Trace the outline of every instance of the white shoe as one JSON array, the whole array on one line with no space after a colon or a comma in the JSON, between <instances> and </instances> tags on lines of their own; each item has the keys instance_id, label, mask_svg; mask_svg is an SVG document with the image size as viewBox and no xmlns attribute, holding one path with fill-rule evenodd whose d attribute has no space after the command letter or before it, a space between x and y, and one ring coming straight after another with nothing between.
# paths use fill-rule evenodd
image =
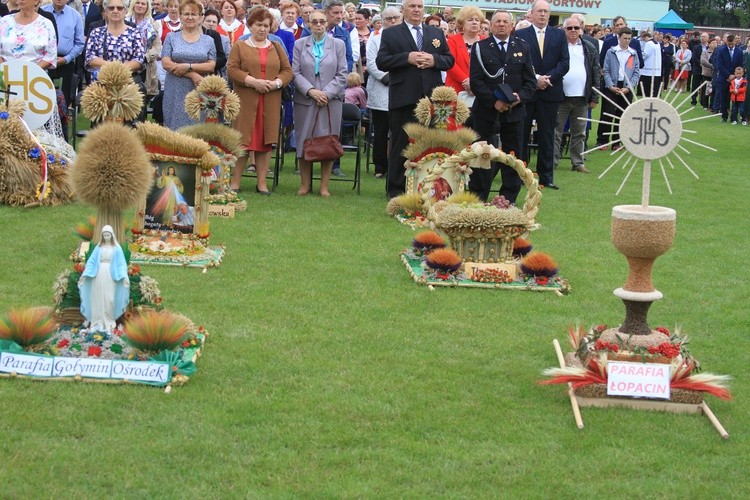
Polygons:
<instances>
[{"instance_id":1,"label":"white shoe","mask_svg":"<svg viewBox=\"0 0 750 500\"><path fill-rule=\"evenodd\" d=\"M747 126L748 122L747 121L743 121L742 124L743 126Z\"/></svg>"},{"instance_id":2,"label":"white shoe","mask_svg":"<svg viewBox=\"0 0 750 500\"><path fill-rule=\"evenodd\" d=\"M737 125L737 121L733 121L732 120L731 125Z\"/></svg>"}]
</instances>

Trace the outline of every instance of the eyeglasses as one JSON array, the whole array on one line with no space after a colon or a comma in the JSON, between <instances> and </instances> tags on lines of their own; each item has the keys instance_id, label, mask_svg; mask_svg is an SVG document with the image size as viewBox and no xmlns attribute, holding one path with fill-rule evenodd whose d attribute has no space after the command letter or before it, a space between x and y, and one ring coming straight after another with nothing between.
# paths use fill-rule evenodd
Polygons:
<instances>
[{"instance_id":1,"label":"eyeglasses","mask_svg":"<svg viewBox=\"0 0 750 500\"><path fill-rule=\"evenodd\" d=\"M318 19L319 20L310 20L309 23L311 25L324 25L328 22L326 20L322 20Z\"/></svg>"},{"instance_id":2,"label":"eyeglasses","mask_svg":"<svg viewBox=\"0 0 750 500\"><path fill-rule=\"evenodd\" d=\"M565 29L569 31L575 30L577 31L581 29L580 27L576 26L569 26L565 28Z\"/></svg>"},{"instance_id":3,"label":"eyeglasses","mask_svg":"<svg viewBox=\"0 0 750 500\"><path fill-rule=\"evenodd\" d=\"M109 6L108 5L107 10L111 12L114 11L124 11L126 7L122 6Z\"/></svg>"},{"instance_id":4,"label":"eyeglasses","mask_svg":"<svg viewBox=\"0 0 750 500\"><path fill-rule=\"evenodd\" d=\"M384 21L393 21L399 19L400 16L391 16L382 18Z\"/></svg>"}]
</instances>

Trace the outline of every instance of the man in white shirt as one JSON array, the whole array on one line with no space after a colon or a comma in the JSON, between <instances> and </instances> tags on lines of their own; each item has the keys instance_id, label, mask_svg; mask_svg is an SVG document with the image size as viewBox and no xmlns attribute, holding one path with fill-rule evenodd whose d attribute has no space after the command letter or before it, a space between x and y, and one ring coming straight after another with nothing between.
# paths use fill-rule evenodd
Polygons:
<instances>
[{"instance_id":1,"label":"man in white shirt","mask_svg":"<svg viewBox=\"0 0 750 500\"><path fill-rule=\"evenodd\" d=\"M641 46L644 62L644 66L640 72L642 78L640 82L643 89L642 94L639 86L638 95L642 95L646 97L659 97L662 79L661 77L662 71L661 47L652 41L652 35L647 30L641 34Z\"/></svg>"},{"instance_id":2,"label":"man in white shirt","mask_svg":"<svg viewBox=\"0 0 750 500\"><path fill-rule=\"evenodd\" d=\"M570 59L568 72L564 75L562 84L565 97L559 108L555 133L555 142L554 167L556 168L560 159L562 138L566 123L569 119L570 135L570 156L573 171L585 173L591 172L585 166L583 155L586 143L586 130L587 122L581 119L588 118L588 110L596 107L598 102L598 95L593 91L592 86L598 88L600 83L600 68L597 48L581 37L583 25L577 17L570 17L565 20L563 25L567 41L567 46Z\"/></svg>"}]
</instances>

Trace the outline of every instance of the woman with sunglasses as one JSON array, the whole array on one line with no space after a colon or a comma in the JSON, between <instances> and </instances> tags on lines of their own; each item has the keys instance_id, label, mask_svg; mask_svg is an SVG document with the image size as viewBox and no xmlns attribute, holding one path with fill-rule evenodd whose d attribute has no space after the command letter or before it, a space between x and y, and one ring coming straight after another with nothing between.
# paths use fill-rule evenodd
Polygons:
<instances>
[{"instance_id":1,"label":"woman with sunglasses","mask_svg":"<svg viewBox=\"0 0 750 500\"><path fill-rule=\"evenodd\" d=\"M182 0L179 9L182 27L181 31L168 34L164 42L162 53L162 66L167 73L165 79L163 103L164 125L172 130L196 123L193 119L189 117L185 110L185 98L202 80L205 75L209 75L214 72L216 61L216 47L212 38L204 34L202 28L202 21L203 5L196 0Z\"/></svg>"},{"instance_id":2,"label":"woman with sunglasses","mask_svg":"<svg viewBox=\"0 0 750 500\"><path fill-rule=\"evenodd\" d=\"M95 81L95 76L100 68L110 61L118 61L124 63L132 72L136 83L142 83L139 73L143 66L145 59L145 47L140 31L124 23L129 0L104 0L103 5L108 21L106 25L92 30L88 38L85 53L85 65Z\"/></svg>"},{"instance_id":3,"label":"woman with sunglasses","mask_svg":"<svg viewBox=\"0 0 750 500\"><path fill-rule=\"evenodd\" d=\"M347 73L346 48L342 40L327 36L326 31L327 24L326 15L321 11L317 10L310 14L308 25L312 32L311 36L297 40L294 48L293 65L295 89L294 100L294 117L301 184L298 195L303 196L311 192L312 162L304 159L304 141L311 137L330 135L338 135L340 132ZM334 159L321 161L321 175L320 194L324 197L330 197L328 187Z\"/></svg>"}]
</instances>

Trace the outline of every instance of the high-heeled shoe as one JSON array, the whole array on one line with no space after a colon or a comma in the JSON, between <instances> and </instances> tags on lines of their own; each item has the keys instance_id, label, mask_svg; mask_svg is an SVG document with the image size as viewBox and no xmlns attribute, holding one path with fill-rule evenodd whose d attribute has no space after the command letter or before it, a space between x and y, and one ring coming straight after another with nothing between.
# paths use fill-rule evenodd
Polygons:
<instances>
[{"instance_id":1,"label":"high-heeled shoe","mask_svg":"<svg viewBox=\"0 0 750 500\"><path fill-rule=\"evenodd\" d=\"M270 196L273 194L269 191L261 191L256 185L256 193L260 194L264 196Z\"/></svg>"}]
</instances>

